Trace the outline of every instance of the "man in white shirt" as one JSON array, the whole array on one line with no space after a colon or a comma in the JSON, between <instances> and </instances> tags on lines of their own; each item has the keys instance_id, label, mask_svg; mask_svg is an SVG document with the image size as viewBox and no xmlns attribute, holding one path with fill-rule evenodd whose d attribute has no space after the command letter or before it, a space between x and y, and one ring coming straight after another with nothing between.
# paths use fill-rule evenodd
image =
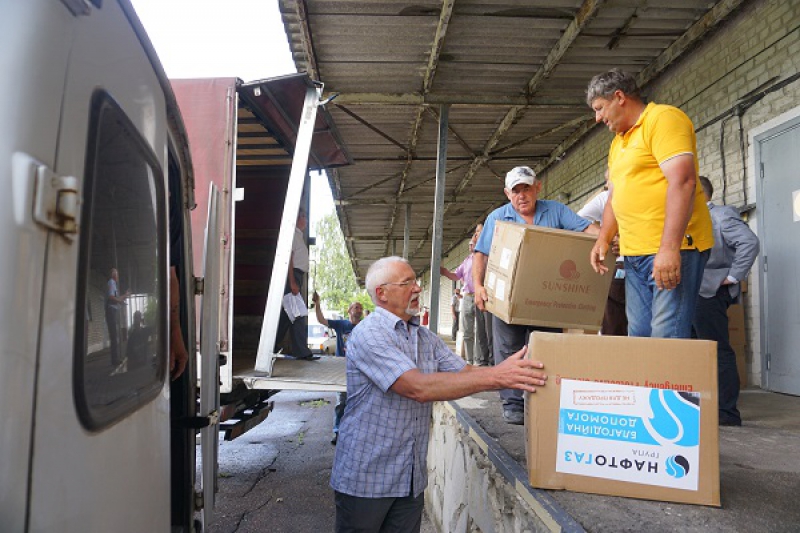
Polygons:
<instances>
[{"instance_id":1,"label":"man in white shirt","mask_svg":"<svg viewBox=\"0 0 800 533\"><path fill-rule=\"evenodd\" d=\"M626 312L625 293L625 282L624 257L619 254L616 258L616 268L614 278L611 284L603 318L601 329L602 335L626 336L628 324ZM602 221L603 213L609 197L608 184L608 170L606 170L606 181L602 190L585 204L585 206L576 214L599 225ZM618 236L614 242L614 248L618 250Z\"/></svg>"},{"instance_id":2,"label":"man in white shirt","mask_svg":"<svg viewBox=\"0 0 800 533\"><path fill-rule=\"evenodd\" d=\"M285 294L299 295L305 276L309 269L309 257L308 248L305 241L304 232L307 226L307 214L301 209L298 214L294 235L286 285ZM298 316L292 322L283 308L282 309L275 343L280 344L289 329L292 346L291 355L297 359L311 359L313 355L307 344L307 316ZM279 351L276 346L275 351Z\"/></svg>"}]
</instances>

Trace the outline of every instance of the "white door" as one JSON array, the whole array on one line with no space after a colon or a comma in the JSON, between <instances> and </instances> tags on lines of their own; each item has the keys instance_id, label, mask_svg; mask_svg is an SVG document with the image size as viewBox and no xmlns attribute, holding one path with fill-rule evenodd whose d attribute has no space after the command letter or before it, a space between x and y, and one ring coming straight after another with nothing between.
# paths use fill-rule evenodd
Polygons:
<instances>
[{"instance_id":1,"label":"white door","mask_svg":"<svg viewBox=\"0 0 800 533\"><path fill-rule=\"evenodd\" d=\"M223 256L222 252L221 213L220 193L212 182L210 188L203 260L204 268L204 284L201 314L200 345L201 368L200 389L200 411L197 416L208 418L210 422L201 432L202 461L201 486L203 501L202 517L204 526L208 526L212 522L215 498L217 469L217 454L219 439L219 424L218 420L219 406L220 369L219 365L220 351L220 311L222 287Z\"/></svg>"},{"instance_id":2,"label":"white door","mask_svg":"<svg viewBox=\"0 0 800 533\"><path fill-rule=\"evenodd\" d=\"M791 394L800 395L800 274L797 269L800 264L800 117L755 138L757 157L761 173L758 203L760 215L759 235L761 240L763 290L762 295L762 352L764 356L764 387L769 390Z\"/></svg>"},{"instance_id":3,"label":"white door","mask_svg":"<svg viewBox=\"0 0 800 533\"><path fill-rule=\"evenodd\" d=\"M44 276L32 458L29 531L90 532L165 532L170 530L169 400L167 382L167 293L168 279L166 196L167 140L165 102L159 82L128 21L116 2L104 2L87 16L73 17L60 2L49 2L64 11L60 24L69 26L74 33L60 44L68 49L69 61L63 94L59 92L61 117L54 171L57 176L74 176L81 206L75 238L49 234Z\"/></svg>"},{"instance_id":4,"label":"white door","mask_svg":"<svg viewBox=\"0 0 800 533\"><path fill-rule=\"evenodd\" d=\"M68 54L60 43L71 33L60 17L64 9L59 3L40 0L30 0L25 2L5 2L0 10L0 34L4 43L0 50L0 181L4 186L0 199L0 325L0 401L4 411L0 419L0 529L5 533L20 533L27 530L30 469L32 465L30 453L33 440L36 376L43 277L48 229L35 222L31 211L38 171L53 167L56 153L61 99L52 97L61 93Z\"/></svg>"}]
</instances>

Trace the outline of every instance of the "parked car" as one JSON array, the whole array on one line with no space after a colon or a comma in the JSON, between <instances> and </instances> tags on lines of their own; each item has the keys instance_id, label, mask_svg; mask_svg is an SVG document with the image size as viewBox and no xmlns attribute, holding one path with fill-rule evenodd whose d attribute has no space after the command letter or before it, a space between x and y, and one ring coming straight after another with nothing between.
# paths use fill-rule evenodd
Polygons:
<instances>
[{"instance_id":1,"label":"parked car","mask_svg":"<svg viewBox=\"0 0 800 533\"><path fill-rule=\"evenodd\" d=\"M308 324L308 337L307 344L312 353L319 353L333 355L336 350L336 335L334 331L322 325L322 324Z\"/></svg>"}]
</instances>

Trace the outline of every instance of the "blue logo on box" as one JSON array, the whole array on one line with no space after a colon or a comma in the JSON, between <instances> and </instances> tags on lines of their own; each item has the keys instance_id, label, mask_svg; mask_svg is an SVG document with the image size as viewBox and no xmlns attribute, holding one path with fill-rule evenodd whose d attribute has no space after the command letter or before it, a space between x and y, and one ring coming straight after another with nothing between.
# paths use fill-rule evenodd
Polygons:
<instances>
[{"instance_id":1,"label":"blue logo on box","mask_svg":"<svg viewBox=\"0 0 800 533\"><path fill-rule=\"evenodd\" d=\"M699 445L699 421L700 413L699 406L694 402L698 401L695 395L668 390L658 389L650 390L649 403L654 416L650 418L650 423L653 429L660 437L677 445L689 447Z\"/></svg>"},{"instance_id":2,"label":"blue logo on box","mask_svg":"<svg viewBox=\"0 0 800 533\"><path fill-rule=\"evenodd\" d=\"M685 477L689 472L690 468L688 460L684 457L680 455L675 455L670 457L666 461L666 471L668 475L677 479Z\"/></svg>"}]
</instances>

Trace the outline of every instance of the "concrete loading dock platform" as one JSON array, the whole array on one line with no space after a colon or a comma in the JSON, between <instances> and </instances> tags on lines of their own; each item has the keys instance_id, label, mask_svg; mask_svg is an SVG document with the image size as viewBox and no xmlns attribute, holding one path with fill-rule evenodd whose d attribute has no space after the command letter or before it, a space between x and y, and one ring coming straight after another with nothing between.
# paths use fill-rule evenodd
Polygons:
<instances>
[{"instance_id":1,"label":"concrete loading dock platform","mask_svg":"<svg viewBox=\"0 0 800 533\"><path fill-rule=\"evenodd\" d=\"M722 508L717 508L569 492L534 489L528 486L523 428L503 423L497 393L483 393L454 402L438 404L435 410L429 461L429 486L426 496L426 511L439 530L454 533L464 531L500 532L541 531L571 531L608 532L631 531L664 532L686 531L701 532L792 532L800 530L800 507L796 503L800 480L800 398L765 392L754 387L741 392L740 405L744 426L720 428L720 461Z\"/></svg>"}]
</instances>

